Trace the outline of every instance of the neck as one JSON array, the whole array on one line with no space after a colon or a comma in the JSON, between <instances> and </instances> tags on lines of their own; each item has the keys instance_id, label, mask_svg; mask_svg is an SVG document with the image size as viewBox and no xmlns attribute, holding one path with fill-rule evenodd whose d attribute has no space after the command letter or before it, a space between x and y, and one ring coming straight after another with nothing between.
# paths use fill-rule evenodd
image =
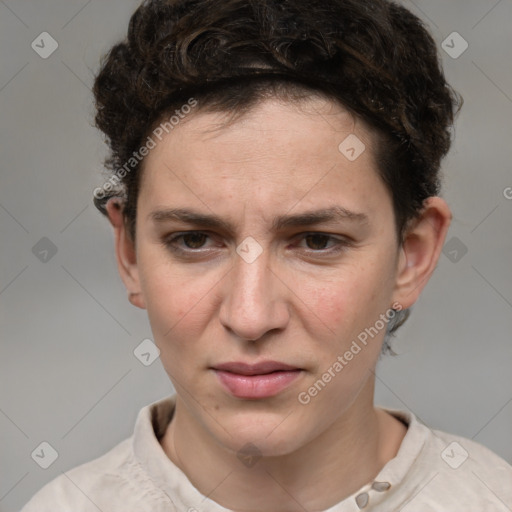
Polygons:
<instances>
[{"instance_id":1,"label":"neck","mask_svg":"<svg viewBox=\"0 0 512 512\"><path fill-rule=\"evenodd\" d=\"M250 467L245 467L233 452L222 446L188 415L178 396L174 416L161 442L164 450L170 459L182 470L194 486L204 495L226 508L233 510L247 510L248 504L256 510L323 510L332 506L355 492L364 485L372 481L385 464L396 455L406 430L404 425L387 413L373 406L374 378L367 384L351 407L335 422L310 442L291 453L277 457L263 457Z\"/></svg>"}]
</instances>

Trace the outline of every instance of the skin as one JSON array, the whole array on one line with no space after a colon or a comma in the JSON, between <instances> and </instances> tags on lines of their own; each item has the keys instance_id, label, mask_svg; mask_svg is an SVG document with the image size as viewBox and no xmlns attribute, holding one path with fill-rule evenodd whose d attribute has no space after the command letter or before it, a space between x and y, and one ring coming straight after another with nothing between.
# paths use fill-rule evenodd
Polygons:
<instances>
[{"instance_id":1,"label":"skin","mask_svg":"<svg viewBox=\"0 0 512 512\"><path fill-rule=\"evenodd\" d=\"M202 493L228 509L283 511L327 509L371 481L398 450L407 428L390 414L374 406L374 372L386 329L381 329L306 406L298 401L299 392L307 391L367 327L372 326L395 302L405 309L414 304L436 266L452 216L444 199L429 197L420 216L410 225L404 244L398 247L391 196L376 172L374 153L375 133L334 103L314 97L297 104L275 98L264 100L229 126L224 114L198 111L179 123L146 157L138 202L135 243L130 238L123 221L121 205L112 199L107 208L114 229L119 270L133 304L146 309L163 365L177 392L176 410L161 444L167 455ZM280 361L303 369L298 379L274 397L254 400L235 398L222 387L211 366L230 361L258 362L264 360ZM355 223L347 220L271 230L272 219L280 215L291 215L336 205L367 215L368 223ZM157 210L180 207L220 216L233 224L233 230L211 229L172 220L156 221L150 216ZM338 149L339 144L352 133L365 143L367 149L352 163ZM246 262L235 250L249 236L257 240L263 252L251 263ZM177 245L190 252L188 257L171 251L165 241L172 235L194 230L204 232L209 236L177 240ZM263 457L250 467L245 466L236 455L247 442L255 445ZM306 233L330 234L334 239L308 239ZM339 252L332 252L343 237L351 242Z\"/></svg>"}]
</instances>

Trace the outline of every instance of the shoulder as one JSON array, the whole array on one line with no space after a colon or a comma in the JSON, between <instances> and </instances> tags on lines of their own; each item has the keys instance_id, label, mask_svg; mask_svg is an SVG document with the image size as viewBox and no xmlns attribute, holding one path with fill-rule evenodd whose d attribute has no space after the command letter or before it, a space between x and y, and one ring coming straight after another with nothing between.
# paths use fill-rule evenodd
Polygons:
<instances>
[{"instance_id":1,"label":"shoulder","mask_svg":"<svg viewBox=\"0 0 512 512\"><path fill-rule=\"evenodd\" d=\"M167 476L171 479L175 478L172 466L161 449L156 434L164 430L173 408L173 397L149 404L139 411L133 435L121 442L105 454L97 458L63 473L39 490L20 512L97 512L101 510L112 512L124 512L135 509L139 512L169 510L171 498L165 494L156 482L161 476L158 468L167 467Z\"/></svg>"},{"instance_id":2,"label":"shoulder","mask_svg":"<svg viewBox=\"0 0 512 512\"><path fill-rule=\"evenodd\" d=\"M512 466L494 452L479 443L464 437L428 427L413 417L410 426L419 433L424 442L415 462L411 468L418 493L415 503L424 506L426 510L458 510L495 512L512 510Z\"/></svg>"},{"instance_id":3,"label":"shoulder","mask_svg":"<svg viewBox=\"0 0 512 512\"><path fill-rule=\"evenodd\" d=\"M469 477L471 474L471 479L466 481L466 485L470 485L475 488L487 487L489 491L493 491L498 495L507 499L508 505L512 505L512 466L497 454L483 445L468 438L438 430L433 430L429 450L431 456L438 456L443 462L448 474L456 475L459 470L464 470L459 474Z\"/></svg>"},{"instance_id":4,"label":"shoulder","mask_svg":"<svg viewBox=\"0 0 512 512\"><path fill-rule=\"evenodd\" d=\"M120 493L127 484L126 475L128 468L134 464L131 447L132 438L128 438L100 457L72 469L63 473L47 484L35 494L22 510L22 512L46 512L64 510L68 511L73 510L87 512L92 511L97 512L101 506L98 502L103 501L107 491L110 496Z\"/></svg>"},{"instance_id":5,"label":"shoulder","mask_svg":"<svg viewBox=\"0 0 512 512\"><path fill-rule=\"evenodd\" d=\"M133 448L133 437L124 440L107 453L98 458L63 473L40 489L22 509L21 512L96 512L100 511L119 512L126 512L131 509L140 512L156 512L160 510L169 510L169 498L155 484L135 455Z\"/></svg>"}]
</instances>

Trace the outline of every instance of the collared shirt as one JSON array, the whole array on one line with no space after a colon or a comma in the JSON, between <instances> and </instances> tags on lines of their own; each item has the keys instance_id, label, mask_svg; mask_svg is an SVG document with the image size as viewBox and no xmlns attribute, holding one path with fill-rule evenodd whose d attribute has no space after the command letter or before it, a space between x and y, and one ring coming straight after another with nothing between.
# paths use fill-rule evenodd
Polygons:
<instances>
[{"instance_id":1,"label":"collared shirt","mask_svg":"<svg viewBox=\"0 0 512 512\"><path fill-rule=\"evenodd\" d=\"M409 412L384 409L407 425L408 429L396 456L385 464L375 479L324 512L472 512L512 512L512 466L488 449L474 441L428 428ZM104 455L64 473L42 488L25 506L21 512L228 512L230 511L200 493L181 470L168 458L159 441L164 434L173 414L176 396L173 395L142 408L138 414L133 435L120 443Z\"/></svg>"}]
</instances>

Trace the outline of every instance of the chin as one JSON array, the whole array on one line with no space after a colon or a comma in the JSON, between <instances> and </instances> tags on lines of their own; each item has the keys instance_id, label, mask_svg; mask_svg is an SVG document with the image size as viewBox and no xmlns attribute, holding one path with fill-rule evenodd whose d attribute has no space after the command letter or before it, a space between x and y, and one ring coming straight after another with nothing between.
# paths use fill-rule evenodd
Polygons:
<instances>
[{"instance_id":1,"label":"chin","mask_svg":"<svg viewBox=\"0 0 512 512\"><path fill-rule=\"evenodd\" d=\"M262 414L262 412L254 412L252 413L234 413L234 417L226 418L223 422L224 429L216 425L211 425L217 434L218 441L226 447L237 453L245 447L255 446L262 456L281 456L294 452L307 442L306 436L302 422L292 419L294 413L276 414Z\"/></svg>"}]
</instances>

